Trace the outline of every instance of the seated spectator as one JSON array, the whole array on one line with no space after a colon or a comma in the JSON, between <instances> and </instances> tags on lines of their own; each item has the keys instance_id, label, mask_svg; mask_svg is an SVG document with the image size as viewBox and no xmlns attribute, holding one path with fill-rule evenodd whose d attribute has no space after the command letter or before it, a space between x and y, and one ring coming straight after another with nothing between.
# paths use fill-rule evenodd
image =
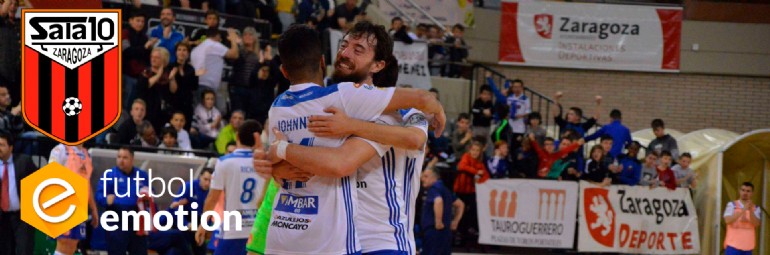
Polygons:
<instances>
[{"instance_id":1,"label":"seated spectator","mask_svg":"<svg viewBox=\"0 0 770 255\"><path fill-rule=\"evenodd\" d=\"M458 116L456 124L456 128L451 137L452 148L454 152L455 157L462 157L467 150L470 144L473 137L473 133L470 129L470 116L466 113L462 113Z\"/></svg>"},{"instance_id":2,"label":"seated spectator","mask_svg":"<svg viewBox=\"0 0 770 255\"><path fill-rule=\"evenodd\" d=\"M202 93L201 103L196 107L194 115L193 124L191 130L192 137L199 136L208 137L211 141L218 136L222 125L222 117L220 111L215 107L215 99L216 101L215 91L207 90Z\"/></svg>"},{"instance_id":3,"label":"seated spectator","mask_svg":"<svg viewBox=\"0 0 770 255\"><path fill-rule=\"evenodd\" d=\"M547 137L545 139L543 149L537 142L534 134L530 134L528 138L529 138L531 145L538 156L539 162L537 169L537 175L540 179L546 177L552 166L555 161L570 153L571 153L584 143L583 138L576 142L578 143L570 144L559 151L555 151L554 140L553 138ZM568 141L566 139L563 143Z\"/></svg>"},{"instance_id":4,"label":"seated spectator","mask_svg":"<svg viewBox=\"0 0 770 255\"><path fill-rule=\"evenodd\" d=\"M176 74L170 77L170 92L168 100L172 112L180 111L183 113L186 120L191 120L193 115L193 103L194 91L198 90L199 86L199 81L194 69L189 63L190 45L186 43L180 43L176 45L177 62L172 64L173 67L171 72ZM184 127L185 129L189 129L192 123L186 123Z\"/></svg>"},{"instance_id":5,"label":"seated spectator","mask_svg":"<svg viewBox=\"0 0 770 255\"><path fill-rule=\"evenodd\" d=\"M161 10L160 19L160 24L156 28L151 31L149 42L150 45L156 45L165 48L170 54L167 62L173 63L176 62L175 45L184 40L184 34L174 30L173 25L175 21L175 16L174 11L170 8L165 8Z\"/></svg>"},{"instance_id":6,"label":"seated spectator","mask_svg":"<svg viewBox=\"0 0 770 255\"><path fill-rule=\"evenodd\" d=\"M184 128L186 121L185 115L180 111L178 111L173 113L170 121L169 126L174 128L176 132L176 138L178 145L178 147L184 150L190 150L192 149L190 137L188 132Z\"/></svg>"},{"instance_id":7,"label":"seated spectator","mask_svg":"<svg viewBox=\"0 0 770 255\"><path fill-rule=\"evenodd\" d=\"M133 139L137 136L137 128L141 123L145 121L146 107L146 103L141 99L135 99L132 104L130 112L131 119L123 122L118 129L118 142L121 144L130 144Z\"/></svg>"},{"instance_id":8,"label":"seated spectator","mask_svg":"<svg viewBox=\"0 0 770 255\"><path fill-rule=\"evenodd\" d=\"M449 64L446 76L454 78L460 77L461 73L461 65L456 63L464 63L469 55L467 45L463 38L465 27L461 24L455 24L452 29L452 36L445 39L445 43L452 46L448 46L447 49L449 57L449 61L454 62Z\"/></svg>"},{"instance_id":9,"label":"seated spectator","mask_svg":"<svg viewBox=\"0 0 770 255\"><path fill-rule=\"evenodd\" d=\"M170 73L172 69L167 67L169 63L169 53L165 48L157 47L152 50L151 57L151 63L150 68L146 69L142 76L139 80L136 88L138 97L142 99L146 104L146 119L152 123L154 127L158 128L163 127L168 118L166 111L171 109L169 101L171 90L169 77L175 76L175 74Z\"/></svg>"},{"instance_id":10,"label":"seated spectator","mask_svg":"<svg viewBox=\"0 0 770 255\"><path fill-rule=\"evenodd\" d=\"M487 160L487 167L489 171L490 178L497 179L508 178L512 163L509 159L508 150L508 144L504 141L499 141L494 144L494 155Z\"/></svg>"},{"instance_id":11,"label":"seated spectator","mask_svg":"<svg viewBox=\"0 0 770 255\"><path fill-rule=\"evenodd\" d=\"M521 141L520 147L519 145L516 149L513 160L513 171L511 171L511 178L537 178L537 169L539 160L537 154L532 147L531 143L529 138L526 138Z\"/></svg>"},{"instance_id":12,"label":"seated spectator","mask_svg":"<svg viewBox=\"0 0 770 255\"><path fill-rule=\"evenodd\" d=\"M346 0L345 3L341 4L334 8L333 21L331 27L332 28L341 30L346 31L356 18L356 16L362 14L362 10L360 10L358 6L356 6L357 0Z\"/></svg>"},{"instance_id":13,"label":"seated spectator","mask_svg":"<svg viewBox=\"0 0 770 255\"><path fill-rule=\"evenodd\" d=\"M234 152L237 148L237 146L235 142L231 142L227 144L226 150L226 154L229 154Z\"/></svg>"},{"instance_id":14,"label":"seated spectator","mask_svg":"<svg viewBox=\"0 0 770 255\"><path fill-rule=\"evenodd\" d=\"M574 158L575 152L573 152L564 154L552 164L545 178L550 179L564 180L566 176L568 180L576 179L575 180L579 179L579 175L575 174L577 167L577 160ZM559 151L564 150L568 148L573 144L573 140L567 139L562 139L558 147Z\"/></svg>"},{"instance_id":15,"label":"seated spectator","mask_svg":"<svg viewBox=\"0 0 770 255\"><path fill-rule=\"evenodd\" d=\"M679 159L679 164L678 164L671 168L675 175L677 181L678 187L686 188L695 189L696 185L696 174L693 169L690 168L692 158L691 154L686 152L687 153L682 153Z\"/></svg>"},{"instance_id":16,"label":"seated spectator","mask_svg":"<svg viewBox=\"0 0 770 255\"><path fill-rule=\"evenodd\" d=\"M245 116L244 112L240 110L235 110L231 115L230 119L229 124L224 127L219 133L217 137L215 142L216 150L220 155L224 155L226 152L226 145L231 142L236 141L236 132L244 122Z\"/></svg>"},{"instance_id":17,"label":"seated spectator","mask_svg":"<svg viewBox=\"0 0 770 255\"><path fill-rule=\"evenodd\" d=\"M639 185L644 186L657 187L658 181L657 168L658 154L653 151L647 154L644 160L644 164L642 165L641 178Z\"/></svg>"},{"instance_id":18,"label":"seated spectator","mask_svg":"<svg viewBox=\"0 0 770 255\"><path fill-rule=\"evenodd\" d=\"M20 134L23 130L24 126L24 122L21 115L21 103L15 107L11 107L12 101L9 91L8 87L4 81L0 81L0 132L15 136Z\"/></svg>"},{"instance_id":19,"label":"seated spectator","mask_svg":"<svg viewBox=\"0 0 770 255\"><path fill-rule=\"evenodd\" d=\"M164 127L161 133L162 141L158 148L167 149L180 149L179 145L177 142L177 130L172 127ZM162 154L175 155L181 154L180 152L159 150L158 153Z\"/></svg>"},{"instance_id":20,"label":"seated spectator","mask_svg":"<svg viewBox=\"0 0 770 255\"><path fill-rule=\"evenodd\" d=\"M213 29L214 30L218 30L220 26L220 20L219 13L215 10L211 9L206 12L204 22L206 24L206 28L198 28L194 29L190 38L190 42L193 46L197 46L202 43L206 40L208 31Z\"/></svg>"},{"instance_id":21,"label":"seated spectator","mask_svg":"<svg viewBox=\"0 0 770 255\"><path fill-rule=\"evenodd\" d=\"M488 85L482 85L478 97L474 101L472 109L473 122L473 126L472 130L474 136L482 136L487 137L490 133L490 129L493 113L492 91Z\"/></svg>"},{"instance_id":22,"label":"seated spectator","mask_svg":"<svg viewBox=\"0 0 770 255\"><path fill-rule=\"evenodd\" d=\"M136 97L136 92L134 91L137 81L141 77L149 62L150 50L154 46L147 35L145 26L146 18L145 14L139 9L132 9L129 13L128 26L123 29L122 37L122 45L123 49L122 56L122 69L123 73L122 94L123 109L129 109L130 105Z\"/></svg>"},{"instance_id":23,"label":"seated spectator","mask_svg":"<svg viewBox=\"0 0 770 255\"><path fill-rule=\"evenodd\" d=\"M157 147L159 143L155 130L153 126L149 121L146 120L137 126L137 136L131 141L130 145L136 145L144 147Z\"/></svg>"},{"instance_id":24,"label":"seated spectator","mask_svg":"<svg viewBox=\"0 0 770 255\"><path fill-rule=\"evenodd\" d=\"M611 185L612 181L609 170L602 162L605 154L604 148L600 145L594 145L591 149L590 154L590 158L587 163L585 174L582 174L581 179L585 180L605 187Z\"/></svg>"},{"instance_id":25,"label":"seated spectator","mask_svg":"<svg viewBox=\"0 0 770 255\"><path fill-rule=\"evenodd\" d=\"M221 43L222 39L218 29L208 29L207 34L207 38L200 44L191 51L191 64L195 69L197 73L202 73L199 77L199 85L213 91L218 91L222 80L222 74L225 64L224 62L225 58L230 59L236 59L238 56L238 46L240 39L233 28L228 29L228 39L230 42L229 49ZM218 98L216 107L222 110L226 109L224 95L217 94Z\"/></svg>"},{"instance_id":26,"label":"seated spectator","mask_svg":"<svg viewBox=\"0 0 770 255\"><path fill-rule=\"evenodd\" d=\"M170 2L170 6L173 7L177 7L183 9L193 9L197 10L208 11L209 9L209 1L207 0L171 0Z\"/></svg>"},{"instance_id":27,"label":"seated spectator","mask_svg":"<svg viewBox=\"0 0 770 255\"><path fill-rule=\"evenodd\" d=\"M676 177L674 173L671 169L670 165L672 161L672 157L671 153L667 151L663 151L660 155L660 161L657 167L657 172L658 176L659 186L664 186L671 190L676 189L677 185Z\"/></svg>"},{"instance_id":28,"label":"seated spectator","mask_svg":"<svg viewBox=\"0 0 770 255\"><path fill-rule=\"evenodd\" d=\"M436 25L431 25L428 30L428 53L430 72L431 76L440 76L444 72L443 70L447 60L448 60L448 55L443 45L444 41L443 31Z\"/></svg>"},{"instance_id":29,"label":"seated spectator","mask_svg":"<svg viewBox=\"0 0 770 255\"><path fill-rule=\"evenodd\" d=\"M677 142L671 135L665 133L665 125L662 119L656 119L652 121L651 125L654 134L656 138L650 142L647 148L648 152L653 151L660 153L663 151L668 151L672 154L672 158L674 162L679 161L679 152Z\"/></svg>"},{"instance_id":30,"label":"seated spectator","mask_svg":"<svg viewBox=\"0 0 770 255\"><path fill-rule=\"evenodd\" d=\"M642 145L635 141L627 146L627 154L619 156L620 167L614 172L613 184L620 184L634 186L639 184L641 176L642 167L637 157Z\"/></svg>"},{"instance_id":31,"label":"seated spectator","mask_svg":"<svg viewBox=\"0 0 770 255\"><path fill-rule=\"evenodd\" d=\"M546 130L541 126L542 118L539 112L533 112L529 114L527 129L526 132L528 137L528 134L534 134L536 140L540 145L544 145L544 141L546 136Z\"/></svg>"},{"instance_id":32,"label":"seated spectator","mask_svg":"<svg viewBox=\"0 0 770 255\"><path fill-rule=\"evenodd\" d=\"M616 157L620 155L624 147L628 144L632 142L630 132L628 128L621 123L622 117L620 110L614 109L610 113L611 123L604 126L594 133L590 135L585 138L586 141L591 141L601 137L606 134L612 136L613 140L613 145L609 153L612 157Z\"/></svg>"},{"instance_id":33,"label":"seated spectator","mask_svg":"<svg viewBox=\"0 0 770 255\"><path fill-rule=\"evenodd\" d=\"M598 120L601 109L601 96L596 96L596 103L597 105L595 114L584 122L582 121L583 117L583 112L581 108L575 107L570 107L566 115L566 119L562 117L561 107L559 112L554 112L554 120L560 129L560 135L569 129L574 129L579 133L581 137L585 137L587 131L595 126ZM556 105L561 105L560 100L563 95L561 91L558 91L555 96Z\"/></svg>"}]
</instances>

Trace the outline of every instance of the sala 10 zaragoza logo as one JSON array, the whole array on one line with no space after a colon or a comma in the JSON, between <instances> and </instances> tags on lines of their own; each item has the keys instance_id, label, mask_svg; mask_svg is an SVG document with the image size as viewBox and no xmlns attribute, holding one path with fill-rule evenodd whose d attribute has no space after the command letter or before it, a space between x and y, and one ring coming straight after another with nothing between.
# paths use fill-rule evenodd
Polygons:
<instances>
[{"instance_id":1,"label":"sala 10 zaragoza logo","mask_svg":"<svg viewBox=\"0 0 770 255\"><path fill-rule=\"evenodd\" d=\"M82 10L55 10L27 9L22 11L22 111L26 122L37 130L56 141L69 145L80 144L104 131L116 122L120 114L121 50L121 11L116 9Z\"/></svg>"}]
</instances>

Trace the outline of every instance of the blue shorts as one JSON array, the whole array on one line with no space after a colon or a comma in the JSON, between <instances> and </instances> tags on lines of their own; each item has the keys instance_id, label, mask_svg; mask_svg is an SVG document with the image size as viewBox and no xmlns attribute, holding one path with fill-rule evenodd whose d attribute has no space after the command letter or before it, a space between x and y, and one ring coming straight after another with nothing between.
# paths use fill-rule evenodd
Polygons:
<instances>
[{"instance_id":1,"label":"blue shorts","mask_svg":"<svg viewBox=\"0 0 770 255\"><path fill-rule=\"evenodd\" d=\"M213 255L247 255L246 249L247 241L249 240L245 239L220 239Z\"/></svg>"},{"instance_id":2,"label":"blue shorts","mask_svg":"<svg viewBox=\"0 0 770 255\"><path fill-rule=\"evenodd\" d=\"M409 253L408 251L390 250L379 250L381 251L376 251L364 253L361 255L409 255Z\"/></svg>"},{"instance_id":3,"label":"blue shorts","mask_svg":"<svg viewBox=\"0 0 770 255\"><path fill-rule=\"evenodd\" d=\"M727 246L727 247L724 254L727 255L752 255L752 250L746 251L741 250L734 248L730 246Z\"/></svg>"},{"instance_id":4,"label":"blue shorts","mask_svg":"<svg viewBox=\"0 0 770 255\"><path fill-rule=\"evenodd\" d=\"M86 238L86 222L83 222L75 227L56 238L57 240L60 239L68 239L81 240L85 240Z\"/></svg>"}]
</instances>

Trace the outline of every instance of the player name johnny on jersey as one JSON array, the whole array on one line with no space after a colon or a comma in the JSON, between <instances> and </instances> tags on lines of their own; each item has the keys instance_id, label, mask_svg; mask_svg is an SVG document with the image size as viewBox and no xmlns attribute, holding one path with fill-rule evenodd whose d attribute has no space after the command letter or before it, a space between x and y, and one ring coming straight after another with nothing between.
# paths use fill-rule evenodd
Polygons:
<instances>
[{"instance_id":1,"label":"player name johnny on jersey","mask_svg":"<svg viewBox=\"0 0 770 255\"><path fill-rule=\"evenodd\" d=\"M25 29L24 44L40 53L69 68L74 69L118 45L118 31L120 23L118 10L106 10L97 12L55 11L42 11L29 10L24 13Z\"/></svg>"}]
</instances>

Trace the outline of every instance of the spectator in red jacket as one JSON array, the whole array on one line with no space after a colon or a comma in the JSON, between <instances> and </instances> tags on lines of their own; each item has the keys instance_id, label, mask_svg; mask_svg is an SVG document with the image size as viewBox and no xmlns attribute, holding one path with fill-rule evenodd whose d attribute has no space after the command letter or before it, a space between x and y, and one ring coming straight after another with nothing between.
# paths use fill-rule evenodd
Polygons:
<instances>
[{"instance_id":1,"label":"spectator in red jacket","mask_svg":"<svg viewBox=\"0 0 770 255\"><path fill-rule=\"evenodd\" d=\"M466 205L464 216L460 221L458 231L464 244L476 238L473 235L478 232L478 225L476 209L475 182L481 183L490 178L484 162L482 152L485 146L479 141L474 139L467 153L464 154L457 167L458 172L454 184L454 190L458 197Z\"/></svg>"},{"instance_id":2,"label":"spectator in red jacket","mask_svg":"<svg viewBox=\"0 0 770 255\"><path fill-rule=\"evenodd\" d=\"M659 186L665 186L671 190L675 190L677 186L677 183L674 172L672 171L670 166L672 161L672 154L668 151L662 151L660 158L660 162L657 167L658 179L660 183Z\"/></svg>"},{"instance_id":3,"label":"spectator in red jacket","mask_svg":"<svg viewBox=\"0 0 770 255\"><path fill-rule=\"evenodd\" d=\"M571 153L583 145L585 141L581 137L577 142L566 147L557 152L554 152L555 148L554 143L554 139L550 137L547 137L544 142L545 149L541 148L536 139L535 135L530 132L529 137L530 142L538 156L540 162L538 166L538 171L537 173L538 177L543 178L547 175L555 161L561 159L565 155Z\"/></svg>"}]
</instances>

